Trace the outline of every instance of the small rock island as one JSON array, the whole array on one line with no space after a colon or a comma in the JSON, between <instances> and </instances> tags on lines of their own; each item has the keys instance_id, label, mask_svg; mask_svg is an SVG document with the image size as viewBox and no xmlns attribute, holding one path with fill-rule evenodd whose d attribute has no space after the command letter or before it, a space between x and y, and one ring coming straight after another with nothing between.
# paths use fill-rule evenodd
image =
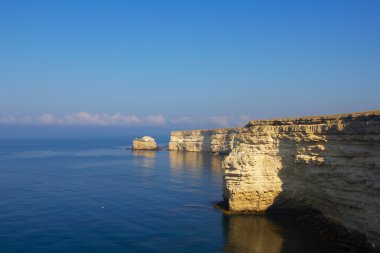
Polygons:
<instances>
[{"instance_id":1,"label":"small rock island","mask_svg":"<svg viewBox=\"0 0 380 253\"><path fill-rule=\"evenodd\" d=\"M154 138L153 138L149 136L145 136L139 139L135 139L133 142L132 149L135 150L155 150L157 149L157 145Z\"/></svg>"}]
</instances>

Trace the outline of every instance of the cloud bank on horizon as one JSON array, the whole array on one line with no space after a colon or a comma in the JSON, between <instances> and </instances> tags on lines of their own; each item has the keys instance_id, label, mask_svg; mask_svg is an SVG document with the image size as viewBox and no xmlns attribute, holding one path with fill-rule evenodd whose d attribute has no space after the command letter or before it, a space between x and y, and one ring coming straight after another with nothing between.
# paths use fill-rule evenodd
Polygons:
<instances>
[{"instance_id":1,"label":"cloud bank on horizon","mask_svg":"<svg viewBox=\"0 0 380 253\"><path fill-rule=\"evenodd\" d=\"M180 117L168 118L162 115L151 115L143 117L132 115L126 115L119 113L112 114L102 113L77 112L63 115L58 115L46 113L36 116L23 116L19 117L15 116L0 116L0 125L19 125L64 126L121 126L125 127L142 126L152 126L156 127L188 125L189 126L227 127L242 126L247 123L250 117L246 116L221 116L199 117Z\"/></svg>"}]
</instances>

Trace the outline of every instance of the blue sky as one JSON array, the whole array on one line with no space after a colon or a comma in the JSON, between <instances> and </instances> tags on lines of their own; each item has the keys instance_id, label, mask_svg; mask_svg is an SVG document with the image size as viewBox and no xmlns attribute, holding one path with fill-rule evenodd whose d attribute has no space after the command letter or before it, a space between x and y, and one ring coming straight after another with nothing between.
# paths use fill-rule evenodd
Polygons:
<instances>
[{"instance_id":1,"label":"blue sky","mask_svg":"<svg viewBox=\"0 0 380 253\"><path fill-rule=\"evenodd\" d=\"M196 126L209 127L241 125L249 119L339 113L380 109L380 1L332 1L163 1L68 1L33 1L1 0L0 8L0 125L61 125L139 126L170 127Z\"/></svg>"}]
</instances>

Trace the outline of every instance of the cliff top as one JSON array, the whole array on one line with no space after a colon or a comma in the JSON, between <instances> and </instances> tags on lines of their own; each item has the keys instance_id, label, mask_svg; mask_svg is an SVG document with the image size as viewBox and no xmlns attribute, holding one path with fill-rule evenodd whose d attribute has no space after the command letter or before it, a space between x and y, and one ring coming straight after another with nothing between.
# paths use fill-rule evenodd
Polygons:
<instances>
[{"instance_id":1,"label":"cliff top","mask_svg":"<svg viewBox=\"0 0 380 253\"><path fill-rule=\"evenodd\" d=\"M342 122L347 121L358 121L365 120L380 121L380 110L372 110L374 111L358 112L341 114L331 115L326 115L306 116L300 117L278 118L271 119L253 120L248 122L245 127L255 126L266 125L274 125L272 126L281 125L290 125L297 124L301 125L316 124L324 124L324 123L340 121ZM211 133L220 131L221 133L234 130L239 131L244 128L244 127L238 127L236 128L220 128L208 129L186 130L180 130L172 131L172 135L175 134L192 134L198 132L209 132Z\"/></svg>"},{"instance_id":2,"label":"cliff top","mask_svg":"<svg viewBox=\"0 0 380 253\"><path fill-rule=\"evenodd\" d=\"M369 120L380 121L380 110L376 110L372 111L340 114L332 115L327 115L311 116L301 117L281 118L271 119L257 120L249 121L246 127L256 126L263 125L277 125L308 124L321 124L336 121L354 121Z\"/></svg>"},{"instance_id":3,"label":"cliff top","mask_svg":"<svg viewBox=\"0 0 380 253\"><path fill-rule=\"evenodd\" d=\"M212 133L217 132L221 132L221 133L230 131L234 131L234 130L238 131L245 127L243 127L242 125L242 127L228 128L216 128L204 129L186 130L175 130L171 132L172 135L177 133L180 134L187 133L189 134L199 132L203 132L201 133L208 132Z\"/></svg>"}]
</instances>

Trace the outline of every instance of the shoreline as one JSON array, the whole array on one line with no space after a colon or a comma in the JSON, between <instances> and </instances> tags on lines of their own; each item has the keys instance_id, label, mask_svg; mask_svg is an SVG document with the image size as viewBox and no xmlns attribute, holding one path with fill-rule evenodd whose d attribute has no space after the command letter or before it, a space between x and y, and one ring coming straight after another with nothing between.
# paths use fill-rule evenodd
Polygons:
<instances>
[{"instance_id":1,"label":"shoreline","mask_svg":"<svg viewBox=\"0 0 380 253\"><path fill-rule=\"evenodd\" d=\"M213 206L228 215L247 213L264 213L277 209L286 209L298 211L309 210L321 213L316 216L333 235L335 230L337 238L346 236L351 241L370 252L380 252L380 219L373 210L380 208L380 189L376 186L380 180L380 145L376 145L380 140L380 110L357 113L251 121L241 128L173 131L169 145L169 150L192 152L207 152L215 154L226 154L223 164L225 169L223 197L226 203Z\"/></svg>"}]
</instances>

